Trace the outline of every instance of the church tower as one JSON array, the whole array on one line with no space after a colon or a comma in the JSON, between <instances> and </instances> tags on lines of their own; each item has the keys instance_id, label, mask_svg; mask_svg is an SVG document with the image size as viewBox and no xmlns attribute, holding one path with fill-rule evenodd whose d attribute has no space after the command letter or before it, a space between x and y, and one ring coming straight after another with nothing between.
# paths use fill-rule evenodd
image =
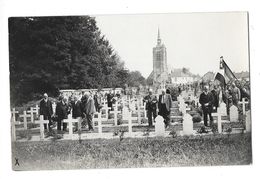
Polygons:
<instances>
[{"instance_id":1,"label":"church tower","mask_svg":"<svg viewBox=\"0 0 260 179\"><path fill-rule=\"evenodd\" d=\"M160 36L160 31L158 27L157 45L153 49L153 83L163 83L165 84L168 78L167 61L167 54L165 45L162 42Z\"/></svg>"}]
</instances>

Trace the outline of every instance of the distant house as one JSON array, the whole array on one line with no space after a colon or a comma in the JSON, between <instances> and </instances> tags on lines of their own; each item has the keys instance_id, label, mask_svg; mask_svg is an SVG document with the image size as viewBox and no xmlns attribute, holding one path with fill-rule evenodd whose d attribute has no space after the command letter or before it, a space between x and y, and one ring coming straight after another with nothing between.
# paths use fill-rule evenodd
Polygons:
<instances>
[{"instance_id":1,"label":"distant house","mask_svg":"<svg viewBox=\"0 0 260 179\"><path fill-rule=\"evenodd\" d=\"M244 80L249 81L250 73L247 71L244 72L243 70L242 72L236 73L234 73L234 74L238 80Z\"/></svg>"},{"instance_id":2,"label":"distant house","mask_svg":"<svg viewBox=\"0 0 260 179\"><path fill-rule=\"evenodd\" d=\"M214 81L215 73L213 72L207 72L207 73L203 75L202 80L204 82L209 82Z\"/></svg>"},{"instance_id":3,"label":"distant house","mask_svg":"<svg viewBox=\"0 0 260 179\"><path fill-rule=\"evenodd\" d=\"M188 84L192 83L197 80L197 76L196 76L191 73L190 73L189 69L185 68L182 68L178 69L172 69L170 73L170 76L172 84Z\"/></svg>"}]
</instances>

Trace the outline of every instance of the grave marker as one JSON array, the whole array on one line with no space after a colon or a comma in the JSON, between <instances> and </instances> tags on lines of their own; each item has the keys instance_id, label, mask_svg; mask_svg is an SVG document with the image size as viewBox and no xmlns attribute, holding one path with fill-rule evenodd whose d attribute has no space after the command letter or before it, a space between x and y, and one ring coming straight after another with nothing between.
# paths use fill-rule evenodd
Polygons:
<instances>
[{"instance_id":1,"label":"grave marker","mask_svg":"<svg viewBox=\"0 0 260 179\"><path fill-rule=\"evenodd\" d=\"M101 113L96 113L97 117L98 118L94 118L98 123L98 133L101 137L102 133L102 118ZM94 116L95 116L95 115L94 114Z\"/></svg>"},{"instance_id":2,"label":"grave marker","mask_svg":"<svg viewBox=\"0 0 260 179\"><path fill-rule=\"evenodd\" d=\"M40 109L38 105L37 104L35 108L33 108L33 109L36 114L37 117L39 114L39 109Z\"/></svg>"},{"instance_id":3,"label":"grave marker","mask_svg":"<svg viewBox=\"0 0 260 179\"><path fill-rule=\"evenodd\" d=\"M32 116L26 113L28 112L24 111L22 115L18 115L23 118L24 129L27 130L27 117L31 117Z\"/></svg>"},{"instance_id":4,"label":"grave marker","mask_svg":"<svg viewBox=\"0 0 260 179\"><path fill-rule=\"evenodd\" d=\"M183 122L183 134L185 135L189 135L193 134L193 125L192 116L190 114L186 113L185 115L184 113Z\"/></svg>"},{"instance_id":5,"label":"grave marker","mask_svg":"<svg viewBox=\"0 0 260 179\"><path fill-rule=\"evenodd\" d=\"M14 109L16 108L13 108L11 112L12 117L14 120L15 122L16 120L16 114L19 114L19 112Z\"/></svg>"},{"instance_id":6,"label":"grave marker","mask_svg":"<svg viewBox=\"0 0 260 179\"><path fill-rule=\"evenodd\" d=\"M34 112L33 107L32 107L29 109L31 110L26 112L30 114L31 121L33 124L34 120L34 114L35 110Z\"/></svg>"},{"instance_id":7,"label":"grave marker","mask_svg":"<svg viewBox=\"0 0 260 179\"><path fill-rule=\"evenodd\" d=\"M250 110L246 112L246 132L251 132L251 115Z\"/></svg>"},{"instance_id":8,"label":"grave marker","mask_svg":"<svg viewBox=\"0 0 260 179\"><path fill-rule=\"evenodd\" d=\"M222 119L221 118L222 114L220 108L217 108L217 113L212 113L212 116L216 116L217 118L218 133L222 133L222 120L221 122Z\"/></svg>"},{"instance_id":9,"label":"grave marker","mask_svg":"<svg viewBox=\"0 0 260 179\"><path fill-rule=\"evenodd\" d=\"M225 103L223 102L221 102L218 109L217 109L219 113L223 116L226 116L227 114L227 108Z\"/></svg>"},{"instance_id":10,"label":"grave marker","mask_svg":"<svg viewBox=\"0 0 260 179\"><path fill-rule=\"evenodd\" d=\"M246 104L250 103L247 101L245 101L245 98L242 98L242 102L237 103L240 104L242 104L242 107L243 115L247 114L246 113Z\"/></svg>"},{"instance_id":11,"label":"grave marker","mask_svg":"<svg viewBox=\"0 0 260 179\"><path fill-rule=\"evenodd\" d=\"M16 111L15 112L15 108L13 108L11 114L12 114L11 121L11 127L12 137L12 141L16 141L16 130L15 125L19 125L21 123L18 121L16 121L15 114L20 112Z\"/></svg>"},{"instance_id":12,"label":"grave marker","mask_svg":"<svg viewBox=\"0 0 260 179\"><path fill-rule=\"evenodd\" d=\"M165 134L165 129L164 118L162 116L158 115L155 119L155 132L156 136L164 136Z\"/></svg>"},{"instance_id":13,"label":"grave marker","mask_svg":"<svg viewBox=\"0 0 260 179\"><path fill-rule=\"evenodd\" d=\"M234 105L233 104L230 108L230 122L238 122L238 108Z\"/></svg>"},{"instance_id":14,"label":"grave marker","mask_svg":"<svg viewBox=\"0 0 260 179\"><path fill-rule=\"evenodd\" d=\"M73 137L73 123L77 123L79 121L77 119L73 119L72 116L72 114L69 114L68 117L68 119L63 119L63 122L68 123L69 133L69 138L72 139Z\"/></svg>"},{"instance_id":15,"label":"grave marker","mask_svg":"<svg viewBox=\"0 0 260 179\"><path fill-rule=\"evenodd\" d=\"M138 122L139 126L141 123L141 111L140 106L141 106L140 102L140 98L138 98L137 105L137 114L138 118L137 116Z\"/></svg>"},{"instance_id":16,"label":"grave marker","mask_svg":"<svg viewBox=\"0 0 260 179\"><path fill-rule=\"evenodd\" d=\"M119 108L115 108L114 111L109 112L113 114L114 114L114 125L117 126L117 121L118 119L117 114L120 114L122 112L117 110Z\"/></svg>"},{"instance_id":17,"label":"grave marker","mask_svg":"<svg viewBox=\"0 0 260 179\"><path fill-rule=\"evenodd\" d=\"M40 140L43 140L44 138L44 124L48 124L49 122L49 120L44 120L44 119L43 115L40 115L40 120L39 121L35 121L36 124L40 124Z\"/></svg>"},{"instance_id":18,"label":"grave marker","mask_svg":"<svg viewBox=\"0 0 260 179\"><path fill-rule=\"evenodd\" d=\"M102 107L101 110L101 111L105 111L106 118L108 119L108 111L111 110L111 107L109 107L106 105Z\"/></svg>"}]
</instances>

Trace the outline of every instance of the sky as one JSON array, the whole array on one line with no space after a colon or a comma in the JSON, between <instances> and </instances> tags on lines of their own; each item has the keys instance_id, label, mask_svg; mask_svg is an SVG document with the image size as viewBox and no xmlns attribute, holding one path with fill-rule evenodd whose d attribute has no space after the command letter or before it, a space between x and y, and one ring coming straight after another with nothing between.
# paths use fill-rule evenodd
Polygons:
<instances>
[{"instance_id":1,"label":"sky","mask_svg":"<svg viewBox=\"0 0 260 179\"><path fill-rule=\"evenodd\" d=\"M167 49L167 63L172 68L180 68L184 67L189 68L192 73L202 75L209 71L217 72L219 67L219 57L222 56L232 71L236 72L245 71L249 71L248 42L248 30L247 13L243 12L230 12L226 13L189 13L167 14L149 14L127 15L108 15L96 16L97 25L103 34L110 42L114 49L125 63L126 68L130 70L137 70L141 72L144 77L148 77L153 68L153 62L152 49L156 46L158 29L159 27L161 38Z\"/></svg>"}]
</instances>

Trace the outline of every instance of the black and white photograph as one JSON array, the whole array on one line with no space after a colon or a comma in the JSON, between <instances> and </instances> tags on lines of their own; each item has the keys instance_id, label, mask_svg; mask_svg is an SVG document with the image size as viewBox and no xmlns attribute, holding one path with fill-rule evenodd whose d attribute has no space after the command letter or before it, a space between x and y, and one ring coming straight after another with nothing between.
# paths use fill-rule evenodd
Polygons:
<instances>
[{"instance_id":1,"label":"black and white photograph","mask_svg":"<svg viewBox=\"0 0 260 179\"><path fill-rule=\"evenodd\" d=\"M179 167L196 166L227 166L252 164L251 115L251 97L249 45L249 12L235 12L168 13L146 14L47 16L32 16L8 17L10 89L10 114L12 167L14 171L85 169Z\"/></svg>"}]
</instances>

